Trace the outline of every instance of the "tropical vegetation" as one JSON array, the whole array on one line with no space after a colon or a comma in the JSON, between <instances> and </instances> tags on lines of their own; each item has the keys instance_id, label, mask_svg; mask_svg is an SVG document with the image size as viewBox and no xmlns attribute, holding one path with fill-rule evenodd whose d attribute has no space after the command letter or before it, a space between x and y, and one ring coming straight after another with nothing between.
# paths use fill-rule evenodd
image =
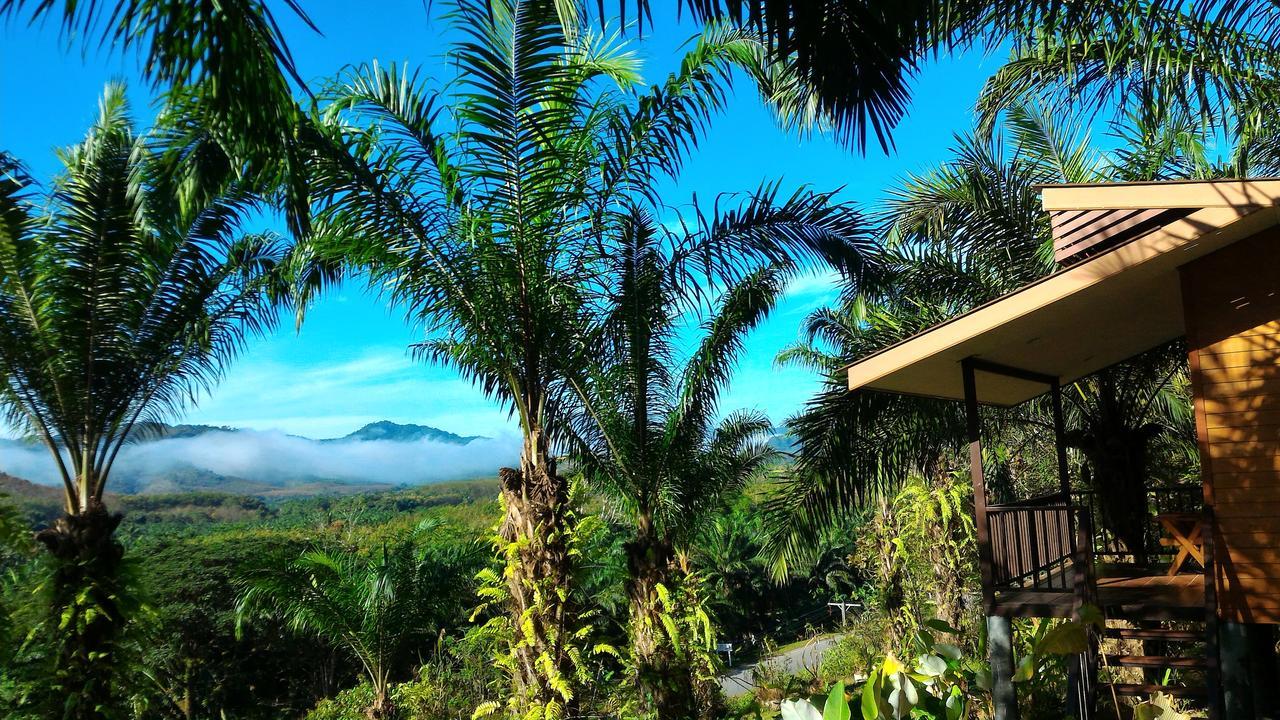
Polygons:
<instances>
[{"instance_id":1,"label":"tropical vegetation","mask_svg":"<svg viewBox=\"0 0 1280 720\"><path fill-rule=\"evenodd\" d=\"M97 119L42 186L16 157L0 151L0 402L8 427L45 449L61 485L55 492L0 475L17 498L0 498L0 710L12 718L509 718L932 717L985 717L991 685L976 597L975 541L960 408L937 400L845 391L840 367L1053 272L1052 234L1036 188L1055 183L1260 176L1280 172L1275 116L1280 17L1270 3L1046 0L858 2L681 0L699 27L670 76L646 83L638 58L658 3L611 4L556 0L455 0L446 6L452 77L371 60L314 85L302 81L270 3L133 0L104 3L0 1L0 19L38 23L52 16L70 38L138 53L159 110L150 130L137 130L119 85L106 88ZM164 429L229 372L234 359L289 312L304 333L310 308L342 283L371 287L423 334L414 357L452 369L512 415L522 440L518 463L486 481L320 498L269 499L210 494L138 498L113 494L112 474L123 447ZM708 203L670 195L736 89L751 88L791 132L831 132L853 151L892 147L921 69L941 53L1009 52L976 99L975 126L936 167L901 178L877 204L854 205L837 190L769 181ZM1175 343L1065 388L1071 483L1098 503L1101 522L1131 554L1142 556L1146 537L1130 534L1152 478L1178 484L1197 470L1182 351ZM800 341L777 358L818 375L823 387L793 418L725 406L751 337L800 274L827 274L841 295L802 320ZM1057 461L1043 442L1054 408L1034 403L983 417L992 493L1012 499L1056 486ZM1066 654L1079 652L1096 617L1083 607L1076 621L1020 624L1018 673L1029 717L1061 717ZM831 646L817 667L781 670L767 661L824 632ZM732 691L728 652L755 667L751 692ZM285 0L277 10L316 31L301 2Z\"/></svg>"}]
</instances>

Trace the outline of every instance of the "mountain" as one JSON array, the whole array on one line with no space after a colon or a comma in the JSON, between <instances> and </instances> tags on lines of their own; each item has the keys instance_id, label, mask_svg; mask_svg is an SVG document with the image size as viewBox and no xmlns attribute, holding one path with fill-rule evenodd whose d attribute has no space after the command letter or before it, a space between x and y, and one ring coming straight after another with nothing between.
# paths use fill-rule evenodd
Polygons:
<instances>
[{"instance_id":1,"label":"mountain","mask_svg":"<svg viewBox=\"0 0 1280 720\"><path fill-rule=\"evenodd\" d=\"M259 431L207 425L154 425L143 428L122 450L113 468L109 490L126 496L195 492L229 493L267 498L295 495L340 494L390 488L396 486L493 476L501 465L516 461L519 451L510 441L460 435L429 426L380 421L371 423L342 437L318 440L272 431ZM14 440L0 437L0 472L32 480L53 491L60 481L45 447L28 439Z\"/></svg>"},{"instance_id":2,"label":"mountain","mask_svg":"<svg viewBox=\"0 0 1280 720\"><path fill-rule=\"evenodd\" d=\"M196 425L181 424L177 425L157 424L143 429L143 436L138 439L145 440L154 440L198 437L211 432L237 432L236 428L224 426Z\"/></svg>"},{"instance_id":3,"label":"mountain","mask_svg":"<svg viewBox=\"0 0 1280 720\"><path fill-rule=\"evenodd\" d=\"M399 424L385 420L367 424L361 428L340 438L320 440L327 443L365 441L417 442L422 440L459 445L465 445L474 441L486 439L482 436L462 436L430 426L411 424Z\"/></svg>"}]
</instances>

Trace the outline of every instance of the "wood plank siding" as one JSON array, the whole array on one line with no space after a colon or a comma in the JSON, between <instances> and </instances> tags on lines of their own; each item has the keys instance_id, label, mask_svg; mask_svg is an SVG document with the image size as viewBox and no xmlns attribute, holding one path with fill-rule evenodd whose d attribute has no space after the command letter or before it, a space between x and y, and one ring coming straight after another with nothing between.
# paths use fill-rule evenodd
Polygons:
<instances>
[{"instance_id":1,"label":"wood plank siding","mask_svg":"<svg viewBox=\"0 0 1280 720\"><path fill-rule=\"evenodd\" d=\"M1272 228L1198 259L1182 268L1183 303L1186 315L1188 349L1206 501L1214 510L1216 529L1213 538L1219 615L1225 619L1243 622L1280 623L1280 230Z\"/></svg>"},{"instance_id":2,"label":"wood plank siding","mask_svg":"<svg viewBox=\"0 0 1280 720\"><path fill-rule=\"evenodd\" d=\"M1050 217L1054 239L1054 260L1060 264L1071 264L1149 232L1192 213L1194 208L1132 208L1128 209L1084 210L1063 210L1050 212Z\"/></svg>"}]
</instances>

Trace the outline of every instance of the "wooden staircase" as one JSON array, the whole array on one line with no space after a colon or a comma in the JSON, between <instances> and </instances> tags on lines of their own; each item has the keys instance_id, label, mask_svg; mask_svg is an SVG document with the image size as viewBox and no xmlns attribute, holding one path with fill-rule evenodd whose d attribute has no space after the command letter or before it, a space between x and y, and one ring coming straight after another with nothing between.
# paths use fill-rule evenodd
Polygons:
<instances>
[{"instance_id":1,"label":"wooden staircase","mask_svg":"<svg viewBox=\"0 0 1280 720\"><path fill-rule=\"evenodd\" d=\"M1202 707L1207 705L1208 698L1207 685L1214 670L1216 650L1205 627L1204 618L1187 617L1183 619L1161 619L1143 622L1147 627L1138 628L1116 627L1110 620L1103 633L1105 651L1108 647L1104 640L1142 642L1142 654L1100 653L1099 668L1106 675L1098 682L1103 699L1137 698L1144 700L1157 693L1191 701ZM1116 669L1131 668L1142 670L1143 682L1127 682L1115 679Z\"/></svg>"}]
</instances>

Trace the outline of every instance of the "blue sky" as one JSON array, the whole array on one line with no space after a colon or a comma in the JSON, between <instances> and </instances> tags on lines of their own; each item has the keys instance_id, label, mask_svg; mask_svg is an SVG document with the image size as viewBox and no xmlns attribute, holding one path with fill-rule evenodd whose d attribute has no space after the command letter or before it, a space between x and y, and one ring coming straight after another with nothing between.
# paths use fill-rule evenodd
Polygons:
<instances>
[{"instance_id":1,"label":"blue sky","mask_svg":"<svg viewBox=\"0 0 1280 720\"><path fill-rule=\"evenodd\" d=\"M312 437L338 436L376 419L428 424L463 434L503 435L513 429L505 413L449 369L411 361L405 348L418 338L399 313L354 285L334 293L311 311L299 334L287 320L272 337L253 342L222 385L180 419L189 422L280 430ZM870 203L897 178L946 158L954 134L970 127L973 102L984 79L998 67L1001 57L975 54L934 62L917 80L910 115L895 133L897 148L891 155L872 148L863 157L822 136L802 139L779 130L747 82L739 82L727 112L718 118L678 181L662 189L667 204L687 205L695 193L704 203L720 193L750 191L766 180L781 179L787 189L806 183L821 191L841 188L845 198ZM0 27L0 146L23 159L42 180L56 170L52 149L77 141L92 118L103 84L116 78L129 82L136 115L143 121L151 114L150 96L136 74L136 58L70 46L54 24L33 27L12 22ZM304 2L323 35L317 35L279 9L281 20L303 77L316 84L350 64L373 60L414 63L443 79L450 75L443 62L445 23L428 17L422 0L387 0L358 4L326 0ZM835 296L831 277L812 277L797 282L786 301L755 335L723 409L759 408L779 422L798 409L817 387L817 379L806 371L774 367L775 352L795 340L804 314ZM656 17L657 24L638 44L648 82L658 82L678 63L680 47L697 29ZM437 16L446 3L433 3Z\"/></svg>"}]
</instances>

